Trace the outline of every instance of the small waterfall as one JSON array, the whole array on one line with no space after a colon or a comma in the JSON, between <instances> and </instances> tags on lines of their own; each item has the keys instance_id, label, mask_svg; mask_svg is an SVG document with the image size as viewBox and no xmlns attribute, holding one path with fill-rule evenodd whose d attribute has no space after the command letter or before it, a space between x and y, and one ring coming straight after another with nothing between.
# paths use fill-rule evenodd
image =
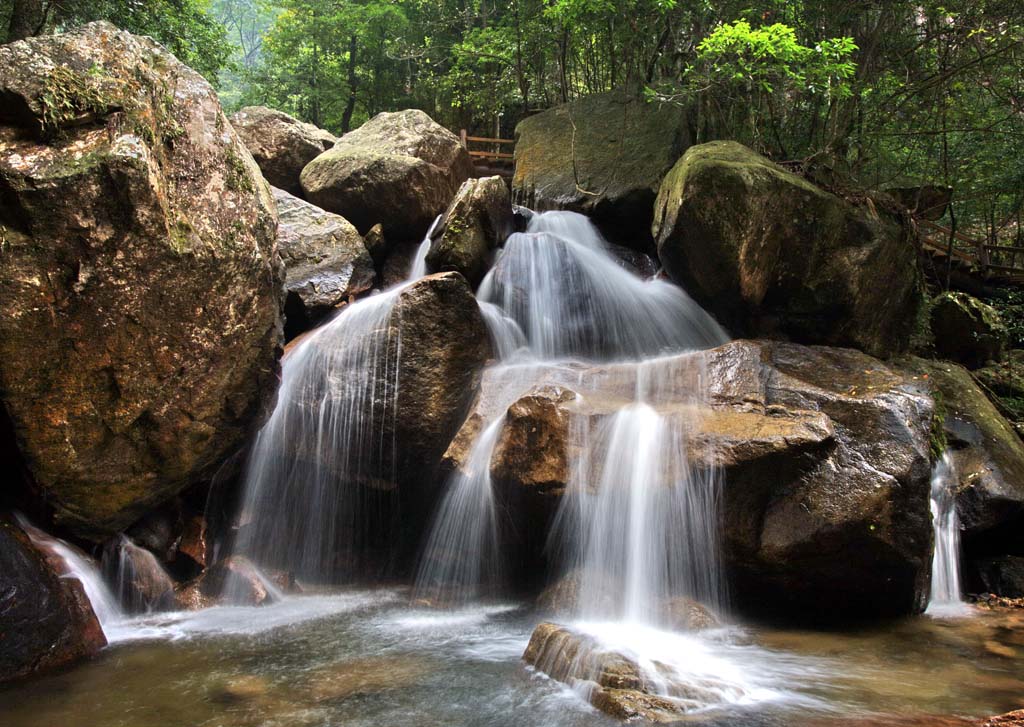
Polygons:
<instances>
[{"instance_id":1,"label":"small waterfall","mask_svg":"<svg viewBox=\"0 0 1024 727\"><path fill-rule=\"evenodd\" d=\"M674 383L659 377L657 365L637 359L703 349L727 341L725 331L678 287L661 280L644 281L615 263L596 229L585 216L563 211L533 215L526 233L511 234L477 295L499 352L499 362L488 371L488 392L493 418L483 423L461 471L452 476L428 542L418 580L419 594L441 601L472 593L474 584L492 589L494 550L498 535L489 465L508 406L540 383L568 387L585 398L602 382L581 379L581 366L561 359L614 361L610 375L631 380L636 395L595 418L599 423L591 432L592 411L572 416L574 450L582 453L572 465L571 480L559 514L553 543L565 553L567 570L579 573L582 604L604 604L581 615L661 624L668 598L685 595L717 608L722 602L717 533L718 488L715 473L690 468L685 443L695 422L693 412L700 399L700 372L691 372L692 391L682 395ZM447 589L448 599L435 595Z\"/></svg>"},{"instance_id":2,"label":"small waterfall","mask_svg":"<svg viewBox=\"0 0 1024 727\"><path fill-rule=\"evenodd\" d=\"M455 603L477 598L496 589L500 582L501 569L495 499L491 484L490 463L504 419L498 419L488 425L474 442L464 470L452 475L425 550L426 560L420 567L415 589L416 596L434 603Z\"/></svg>"},{"instance_id":3,"label":"small waterfall","mask_svg":"<svg viewBox=\"0 0 1024 727\"><path fill-rule=\"evenodd\" d=\"M122 535L104 549L101 565L107 583L112 584L121 606L125 612L133 614L144 613L169 607L173 600L174 582L153 553L137 545L126 536Z\"/></svg>"},{"instance_id":4,"label":"small waterfall","mask_svg":"<svg viewBox=\"0 0 1024 727\"><path fill-rule=\"evenodd\" d=\"M491 271L483 279L477 297L498 307L521 327L534 354L541 358L571 356L594 360L631 359L722 344L729 339L715 321L680 288L663 280L643 280L618 265L608 252L600 233L586 217L571 212L549 212L532 216L526 233L511 234Z\"/></svg>"},{"instance_id":5,"label":"small waterfall","mask_svg":"<svg viewBox=\"0 0 1024 727\"><path fill-rule=\"evenodd\" d=\"M314 582L326 582L374 569L389 547L394 528L392 517L396 495L392 476L396 444L388 431L394 416L398 382L395 363L400 345L387 324L403 285L346 306L335 318L314 332L285 358L276 409L255 439L247 466L239 533L234 550L261 566L285 569Z\"/></svg>"},{"instance_id":6,"label":"small waterfall","mask_svg":"<svg viewBox=\"0 0 1024 727\"><path fill-rule=\"evenodd\" d=\"M434 231L443 216L439 214L434 220L427 232L424 238L418 247L412 261L409 274L406 280L409 282L417 280L427 274L427 265L426 261L432 244L432 236Z\"/></svg>"},{"instance_id":7,"label":"small waterfall","mask_svg":"<svg viewBox=\"0 0 1024 727\"><path fill-rule=\"evenodd\" d=\"M934 547L932 563L930 596L926 614L937 616L949 616L964 615L970 611L962 597L960 574L960 524L956 509L956 488L958 481L954 463L948 452L944 452L940 460L936 462L932 473L930 505L934 532Z\"/></svg>"},{"instance_id":8,"label":"small waterfall","mask_svg":"<svg viewBox=\"0 0 1024 727\"><path fill-rule=\"evenodd\" d=\"M92 607L94 613L108 641L113 640L111 636L119 622L123 621L124 615L115 597L107 587L96 564L86 555L73 546L38 529L19 513L14 514L19 525L36 547L45 552L51 553L65 564L65 572L59 575L64 578L71 578L79 581Z\"/></svg>"}]
</instances>

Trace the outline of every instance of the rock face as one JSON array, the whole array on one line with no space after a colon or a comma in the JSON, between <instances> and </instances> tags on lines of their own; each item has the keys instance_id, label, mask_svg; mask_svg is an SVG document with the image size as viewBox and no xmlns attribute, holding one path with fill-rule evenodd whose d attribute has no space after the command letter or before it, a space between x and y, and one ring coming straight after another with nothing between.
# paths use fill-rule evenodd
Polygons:
<instances>
[{"instance_id":1,"label":"rock face","mask_svg":"<svg viewBox=\"0 0 1024 727\"><path fill-rule=\"evenodd\" d=\"M906 228L897 218L869 203L858 207L834 196L734 142L713 142L690 148L664 179L658 194L652 228L664 268L728 327L745 334L770 335L781 333L799 342L852 346L879 357L906 349L923 299L916 246Z\"/></svg>"},{"instance_id":2,"label":"rock face","mask_svg":"<svg viewBox=\"0 0 1024 727\"><path fill-rule=\"evenodd\" d=\"M0 682L30 675L65 665L98 652L106 643L102 630L78 581L60 576L46 556L34 547L24 532L7 515L0 515Z\"/></svg>"},{"instance_id":3,"label":"rock face","mask_svg":"<svg viewBox=\"0 0 1024 727\"><path fill-rule=\"evenodd\" d=\"M941 357L956 361L972 369L984 366L987 362L1001 360L1007 337L1007 330L995 309L965 293L959 292L947 292L940 295L934 302L931 314L931 326L936 350Z\"/></svg>"},{"instance_id":4,"label":"rock face","mask_svg":"<svg viewBox=\"0 0 1024 727\"><path fill-rule=\"evenodd\" d=\"M281 188L294 195L301 195L302 191L299 180L302 169L316 157L333 146L338 139L328 132L311 124L303 122L283 112L260 106L250 106L241 109L230 117L230 122L255 160L264 176L271 185Z\"/></svg>"},{"instance_id":5,"label":"rock face","mask_svg":"<svg viewBox=\"0 0 1024 727\"><path fill-rule=\"evenodd\" d=\"M343 217L327 212L280 189L273 190L279 216L278 245L286 271L285 286L287 293L285 308L286 318L286 333L291 337L309 329L326 315L353 297L372 288L375 277L373 263L357 230Z\"/></svg>"},{"instance_id":6,"label":"rock face","mask_svg":"<svg viewBox=\"0 0 1024 727\"><path fill-rule=\"evenodd\" d=\"M153 554L123 536L110 542L104 549L102 564L104 575L125 611L129 613L143 613L173 608L175 584Z\"/></svg>"},{"instance_id":7,"label":"rock face","mask_svg":"<svg viewBox=\"0 0 1024 727\"><path fill-rule=\"evenodd\" d=\"M652 206L663 178L691 142L686 113L678 106L649 104L618 91L585 97L524 119L516 126L515 167L513 194L520 203L538 209L566 209L592 215L598 222L624 231L636 247L649 248L651 244L648 234Z\"/></svg>"},{"instance_id":8,"label":"rock face","mask_svg":"<svg viewBox=\"0 0 1024 727\"><path fill-rule=\"evenodd\" d=\"M1012 426L1006 421L978 387L967 370L953 363L911 358L901 362L902 366L915 373L934 391L943 420L944 434L960 483L957 499L957 509L963 531L965 551L969 559L974 555L1013 552L1010 548L1019 548L1019 529L1024 521L1024 445Z\"/></svg>"},{"instance_id":9,"label":"rock face","mask_svg":"<svg viewBox=\"0 0 1024 727\"><path fill-rule=\"evenodd\" d=\"M234 555L214 564L196 579L179 590L176 596L179 607L191 610L207 607L215 603L221 602L233 605L255 606L270 605L279 599L280 593L276 585L260 572L253 563L243 556Z\"/></svg>"},{"instance_id":10,"label":"rock face","mask_svg":"<svg viewBox=\"0 0 1024 727\"><path fill-rule=\"evenodd\" d=\"M738 608L751 612L837 620L911 613L923 607L931 558L931 522L928 508L932 406L925 384L857 351L766 342L737 341L704 353L660 359L644 374L657 383L661 398L652 403L666 417L693 417L692 434L685 443L690 464L699 470L714 465L722 467L722 550ZM569 480L577 445L573 430L595 428L630 400L636 388L631 366L581 366L553 383L542 381L507 408L506 422L491 460L491 476L511 533L505 538L526 573L545 573L544 544ZM473 412L445 455L446 467L463 466L474 431L501 410L500 381L489 369ZM703 404L684 406L701 379L710 383Z\"/></svg>"},{"instance_id":11,"label":"rock face","mask_svg":"<svg viewBox=\"0 0 1024 727\"><path fill-rule=\"evenodd\" d=\"M513 219L510 193L502 177L473 178L464 182L433 233L431 249L427 257L428 269L440 272L455 271L462 273L473 288L477 286L489 267L493 251L499 247L513 230Z\"/></svg>"},{"instance_id":12,"label":"rock face","mask_svg":"<svg viewBox=\"0 0 1024 727\"><path fill-rule=\"evenodd\" d=\"M399 479L417 481L436 467L476 394L484 365L491 355L490 339L477 303L464 278L456 273L440 273L423 278L402 292L389 319L394 338L401 337L401 353L397 363L399 386L395 419L395 441L402 443L398 456L397 469Z\"/></svg>"},{"instance_id":13,"label":"rock face","mask_svg":"<svg viewBox=\"0 0 1024 727\"><path fill-rule=\"evenodd\" d=\"M390 242L421 238L433 220L447 208L459 187L472 174L472 163L466 150L456 136L436 123L421 110L379 114L359 128L345 135L330 149L312 160L302 171L301 182L306 199L324 209L342 215L365 234L374 224L381 223Z\"/></svg>"},{"instance_id":14,"label":"rock face","mask_svg":"<svg viewBox=\"0 0 1024 727\"><path fill-rule=\"evenodd\" d=\"M1024 598L1024 556L1002 556L993 558L987 558L976 561L973 565L978 575L978 590L1010 598Z\"/></svg>"},{"instance_id":15,"label":"rock face","mask_svg":"<svg viewBox=\"0 0 1024 727\"><path fill-rule=\"evenodd\" d=\"M253 160L224 117L212 87L150 39L129 35L105 23L94 23L67 34L34 38L0 48L0 234L0 394L38 491L54 509L56 519L82 535L98 539L128 526L148 509L209 474L227 454L242 443L275 391L280 347L282 269L275 242L276 220L272 198Z\"/></svg>"}]
</instances>

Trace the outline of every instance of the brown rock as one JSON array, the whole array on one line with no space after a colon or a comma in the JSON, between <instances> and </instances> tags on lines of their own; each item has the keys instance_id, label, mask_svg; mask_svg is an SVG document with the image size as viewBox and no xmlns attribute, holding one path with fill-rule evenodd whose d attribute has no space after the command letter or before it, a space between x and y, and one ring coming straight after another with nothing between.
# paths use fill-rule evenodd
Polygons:
<instances>
[{"instance_id":1,"label":"brown rock","mask_svg":"<svg viewBox=\"0 0 1024 727\"><path fill-rule=\"evenodd\" d=\"M257 163L263 175L271 185L278 187L294 195L302 195L302 189L299 180L302 169L316 157L333 146L338 139L328 132L313 125L301 121L283 112L260 106L249 106L241 109L230 117L230 122Z\"/></svg>"},{"instance_id":2,"label":"brown rock","mask_svg":"<svg viewBox=\"0 0 1024 727\"><path fill-rule=\"evenodd\" d=\"M457 137L418 109L378 114L359 128L342 136L333 147L311 161L302 171L301 182L306 198L321 208L342 215L364 233L377 223L381 223L390 243L422 237L435 217L444 211L460 186L472 173L472 164L468 153Z\"/></svg>"},{"instance_id":3,"label":"brown rock","mask_svg":"<svg viewBox=\"0 0 1024 727\"><path fill-rule=\"evenodd\" d=\"M125 611L129 613L142 613L168 609L173 606L175 585L173 581L151 552L135 544L126 537L122 536L108 543L104 550L102 564L104 574Z\"/></svg>"},{"instance_id":4,"label":"brown rock","mask_svg":"<svg viewBox=\"0 0 1024 727\"><path fill-rule=\"evenodd\" d=\"M513 230L512 208L509 190L502 177L469 178L461 186L432 235L432 245L427 258L428 269L439 272L459 271L475 289L489 268L493 253Z\"/></svg>"},{"instance_id":5,"label":"brown rock","mask_svg":"<svg viewBox=\"0 0 1024 727\"><path fill-rule=\"evenodd\" d=\"M274 203L255 163L224 117L212 86L150 39L132 36L106 23L93 23L66 34L42 36L0 47L0 92L7 110L0 119L0 307L0 394L39 494L54 508L56 521L96 541L123 530L151 508L211 474L258 423L276 388L280 343L282 270L276 248ZM70 106L53 106L53 94L62 95Z\"/></svg>"},{"instance_id":6,"label":"brown rock","mask_svg":"<svg viewBox=\"0 0 1024 727\"><path fill-rule=\"evenodd\" d=\"M286 272L285 287L287 294L285 307L287 332L290 338L312 327L328 314L373 286L375 275L372 261L356 229L343 217L327 212L275 187L273 191L279 217L278 244Z\"/></svg>"},{"instance_id":7,"label":"brown rock","mask_svg":"<svg viewBox=\"0 0 1024 727\"><path fill-rule=\"evenodd\" d=\"M72 578L63 578L63 562L54 554L39 550L17 524L5 513L0 518L0 682L36 674L72 663L95 654L106 644L106 639L79 581Z\"/></svg>"}]
</instances>

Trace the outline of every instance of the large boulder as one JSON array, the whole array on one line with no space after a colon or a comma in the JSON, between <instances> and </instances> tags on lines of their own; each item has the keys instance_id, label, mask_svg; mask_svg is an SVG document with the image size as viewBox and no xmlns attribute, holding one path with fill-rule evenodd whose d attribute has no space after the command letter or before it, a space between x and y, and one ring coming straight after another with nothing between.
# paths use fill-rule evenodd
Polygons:
<instances>
[{"instance_id":1,"label":"large boulder","mask_svg":"<svg viewBox=\"0 0 1024 727\"><path fill-rule=\"evenodd\" d=\"M334 146L311 161L302 171L301 182L306 198L320 207L344 216L364 235L375 223L381 223L387 236L392 242L423 237L434 218L445 211L459 187L472 174L473 166L467 151L456 136L418 109L378 114L359 128L342 136Z\"/></svg>"},{"instance_id":2,"label":"large boulder","mask_svg":"<svg viewBox=\"0 0 1024 727\"><path fill-rule=\"evenodd\" d=\"M285 287L287 294L285 307L286 319L286 332L290 337L310 328L332 311L373 286L375 275L373 262L357 230L343 217L327 212L276 187L273 191L279 217L278 242L280 253L286 269Z\"/></svg>"},{"instance_id":3,"label":"large boulder","mask_svg":"<svg viewBox=\"0 0 1024 727\"><path fill-rule=\"evenodd\" d=\"M1000 360L1009 334L996 309L965 293L952 291L940 294L933 303L931 314L931 328L936 352L942 357L959 362L972 369L983 367L987 362Z\"/></svg>"},{"instance_id":4,"label":"large boulder","mask_svg":"<svg viewBox=\"0 0 1024 727\"><path fill-rule=\"evenodd\" d=\"M502 177L471 178L463 183L432 235L432 243L427 258L428 269L440 272L459 271L475 289L490 266L492 254L513 230L513 214L509 191Z\"/></svg>"},{"instance_id":5,"label":"large boulder","mask_svg":"<svg viewBox=\"0 0 1024 727\"><path fill-rule=\"evenodd\" d=\"M691 142L686 112L677 105L650 103L619 91L584 97L522 120L516 127L515 166L512 191L519 202L535 209L566 209L590 215L600 224L628 244L644 249L652 247L649 232L652 206L663 178Z\"/></svg>"},{"instance_id":6,"label":"large boulder","mask_svg":"<svg viewBox=\"0 0 1024 727\"><path fill-rule=\"evenodd\" d=\"M0 682L27 676L65 665L94 654L106 645L106 639L79 581L73 578L64 578L56 562L34 546L24 531L8 515L0 515Z\"/></svg>"},{"instance_id":7,"label":"large boulder","mask_svg":"<svg viewBox=\"0 0 1024 727\"><path fill-rule=\"evenodd\" d=\"M249 106L241 109L230 117L230 122L252 155L264 176L271 185L283 189L292 194L301 195L300 175L303 168L316 157L333 146L337 139L334 135L311 124L303 122L283 112L261 106Z\"/></svg>"},{"instance_id":8,"label":"large boulder","mask_svg":"<svg viewBox=\"0 0 1024 727\"><path fill-rule=\"evenodd\" d=\"M0 394L37 490L53 508L56 519L86 537L99 539L131 524L148 509L214 472L226 455L243 443L276 389L281 340L282 268L276 246L274 203L256 164L225 118L212 86L149 38L133 36L105 23L94 23L67 34L34 38L0 47L0 238Z\"/></svg>"},{"instance_id":9,"label":"large boulder","mask_svg":"<svg viewBox=\"0 0 1024 727\"><path fill-rule=\"evenodd\" d=\"M875 356L886 356L906 349L924 299L917 249L908 227L895 215L870 202L855 205L821 189L735 142L710 142L688 150L662 182L656 202L653 229L662 263L669 274L728 326L746 335L785 335L799 342L857 347Z\"/></svg>"},{"instance_id":10,"label":"large boulder","mask_svg":"<svg viewBox=\"0 0 1024 727\"><path fill-rule=\"evenodd\" d=\"M943 436L958 479L957 510L963 532L964 549L968 559L1012 552L1021 555L1020 529L1024 523L1024 444L1012 425L1004 418L976 384L969 371L955 363L909 358L901 361L901 365L918 376L922 382L931 388L937 402L937 414L942 417Z\"/></svg>"},{"instance_id":11,"label":"large boulder","mask_svg":"<svg viewBox=\"0 0 1024 727\"><path fill-rule=\"evenodd\" d=\"M836 620L912 613L924 606L931 555L931 522L928 508L932 403L924 384L858 351L780 343L737 341L703 353L663 358L644 366L645 380L658 384L646 401L682 432L687 461L698 471L721 466L722 554L733 584L736 603L745 612ZM445 454L446 469L464 468L475 432L504 412L505 422L491 459L490 474L505 517L503 535L515 575L531 586L530 575L549 571L547 540L582 449L581 433L594 432L634 398L639 374L635 365L571 365L555 366L524 393L516 393L501 370L487 370L475 408ZM694 401L700 380L707 382L707 391ZM589 477L587 486L598 486L599 478Z\"/></svg>"}]
</instances>

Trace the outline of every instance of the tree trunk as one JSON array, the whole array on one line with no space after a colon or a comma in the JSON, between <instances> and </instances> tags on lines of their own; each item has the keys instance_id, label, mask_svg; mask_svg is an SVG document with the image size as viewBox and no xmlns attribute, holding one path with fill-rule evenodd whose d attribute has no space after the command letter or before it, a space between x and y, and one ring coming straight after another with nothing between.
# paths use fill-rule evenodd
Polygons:
<instances>
[{"instance_id":1,"label":"tree trunk","mask_svg":"<svg viewBox=\"0 0 1024 727\"><path fill-rule=\"evenodd\" d=\"M45 26L47 11L43 0L12 0L12 12L8 27L7 42L20 40L40 34Z\"/></svg>"},{"instance_id":2,"label":"tree trunk","mask_svg":"<svg viewBox=\"0 0 1024 727\"><path fill-rule=\"evenodd\" d=\"M348 78L349 93L341 122L342 128L342 134L348 133L351 129L351 122L356 103L358 82L357 69L357 35L350 36L349 49Z\"/></svg>"}]
</instances>

